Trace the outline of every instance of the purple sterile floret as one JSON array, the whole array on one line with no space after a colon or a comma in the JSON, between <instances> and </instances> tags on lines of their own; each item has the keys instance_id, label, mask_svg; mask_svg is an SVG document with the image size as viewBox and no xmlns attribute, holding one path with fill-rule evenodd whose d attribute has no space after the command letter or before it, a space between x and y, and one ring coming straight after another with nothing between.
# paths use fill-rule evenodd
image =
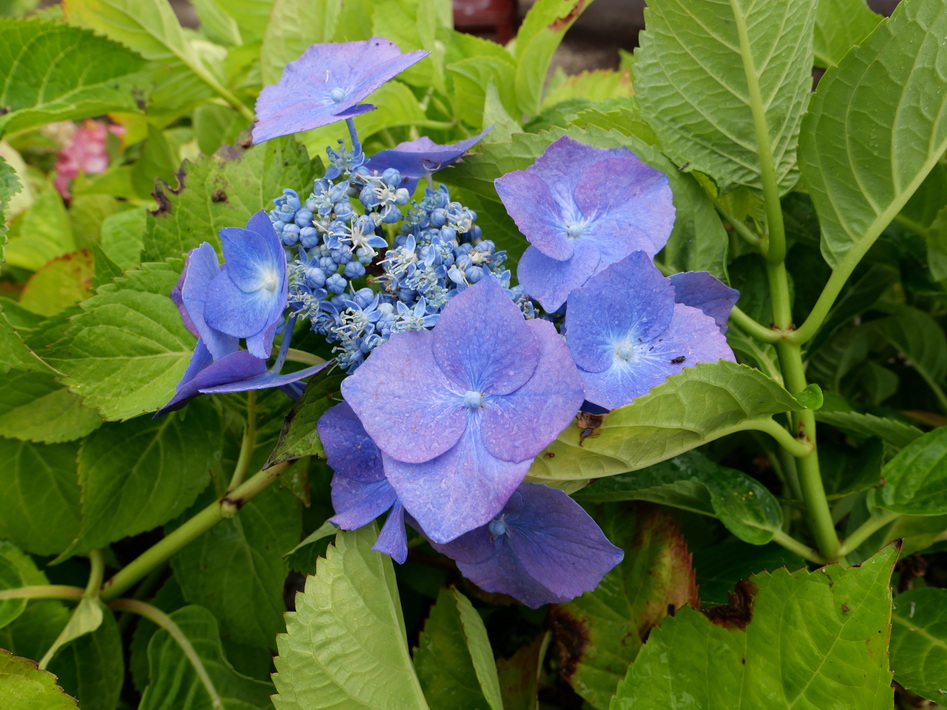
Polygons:
<instances>
[{"instance_id":1,"label":"purple sterile floret","mask_svg":"<svg viewBox=\"0 0 947 710\"><path fill-rule=\"evenodd\" d=\"M371 156L365 166L372 173L382 174L387 169L395 169L401 174L402 186L412 195L421 179L451 165L464 155L468 150L492 130L492 125L479 134L453 144L440 145L425 136L412 141L400 143L392 149L381 151Z\"/></svg>"},{"instance_id":2,"label":"purple sterile floret","mask_svg":"<svg viewBox=\"0 0 947 710\"><path fill-rule=\"evenodd\" d=\"M255 357L246 351L234 351L225 355L216 362L202 340L199 339L186 372L177 386L175 396L155 414L155 417L182 407L191 399L200 394L203 388L243 380L266 373L266 365L265 361Z\"/></svg>"},{"instance_id":3,"label":"purple sterile floret","mask_svg":"<svg viewBox=\"0 0 947 710\"><path fill-rule=\"evenodd\" d=\"M530 243L518 268L519 282L549 313L557 310L566 300L570 291L586 282L590 277L639 249L653 256L665 245L673 227L675 211L671 192L665 175L642 162L626 148L598 149L563 136L550 145L534 164L525 170L508 173L495 180L496 189L508 212Z\"/></svg>"},{"instance_id":4,"label":"purple sterile floret","mask_svg":"<svg viewBox=\"0 0 947 710\"><path fill-rule=\"evenodd\" d=\"M566 602L596 587L604 575L623 559L623 551L610 543L593 519L564 492L540 484L522 483L497 516L486 524L446 544L431 543L436 549L456 561L459 569L466 577L486 591L511 595L534 609L544 604Z\"/></svg>"},{"instance_id":5,"label":"purple sterile floret","mask_svg":"<svg viewBox=\"0 0 947 710\"><path fill-rule=\"evenodd\" d=\"M171 298L176 304L175 291L180 292L180 302L178 306L185 324L191 332L199 338L216 361L238 348L238 338L219 331L208 324L204 317L208 288L212 281L220 275L221 269L216 252L211 244L204 242L189 253L184 269L177 285L172 291Z\"/></svg>"},{"instance_id":6,"label":"purple sterile floret","mask_svg":"<svg viewBox=\"0 0 947 710\"><path fill-rule=\"evenodd\" d=\"M275 334L287 305L288 289L288 274L285 254L278 236L266 212L261 210L251 217L246 228L225 228L220 232L226 264L207 286L204 293L203 318L210 327L234 337L246 339L248 349L255 357L264 358L269 356Z\"/></svg>"},{"instance_id":7,"label":"purple sterile floret","mask_svg":"<svg viewBox=\"0 0 947 710\"><path fill-rule=\"evenodd\" d=\"M586 385L586 400L609 409L623 406L685 368L700 363L734 358L731 350L712 317L695 308L674 302L674 288L668 278L662 276L647 253L637 251L594 277L585 285L571 294L565 321L568 345Z\"/></svg>"},{"instance_id":8,"label":"purple sterile floret","mask_svg":"<svg viewBox=\"0 0 947 710\"><path fill-rule=\"evenodd\" d=\"M264 87L256 102L257 122L252 130L253 143L259 143L278 136L287 135L323 126L370 111L375 106L358 103L385 83L430 53L419 50L403 54L392 41L379 37L374 37L368 40L339 43L315 44L307 49L300 58L288 64L277 84Z\"/></svg>"},{"instance_id":9,"label":"purple sterile floret","mask_svg":"<svg viewBox=\"0 0 947 710\"><path fill-rule=\"evenodd\" d=\"M396 334L372 352L371 356L342 385L342 393L383 455L385 472L406 510L434 541L446 542L492 519L526 475L531 461L571 420L583 399L582 382L565 345L551 324L544 321L526 321L515 304L491 275L462 291L446 305L434 330Z\"/></svg>"},{"instance_id":10,"label":"purple sterile floret","mask_svg":"<svg viewBox=\"0 0 947 710\"><path fill-rule=\"evenodd\" d=\"M731 312L739 297L739 291L729 287L708 272L685 272L674 274L669 277L675 292L675 302L700 309L707 315L712 317L722 333L726 333L728 327L727 322Z\"/></svg>"}]
</instances>

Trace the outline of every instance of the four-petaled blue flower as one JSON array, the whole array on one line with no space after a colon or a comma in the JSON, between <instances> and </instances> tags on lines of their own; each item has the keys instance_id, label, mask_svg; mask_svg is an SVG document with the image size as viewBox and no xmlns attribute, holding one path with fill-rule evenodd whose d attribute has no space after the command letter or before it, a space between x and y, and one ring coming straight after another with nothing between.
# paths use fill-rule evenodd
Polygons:
<instances>
[{"instance_id":1,"label":"four-petaled blue flower","mask_svg":"<svg viewBox=\"0 0 947 710\"><path fill-rule=\"evenodd\" d=\"M532 460L570 422L583 400L582 382L565 345L552 324L541 320L528 321L491 275L458 294L445 307L435 329L398 333L374 350L358 370L341 384L342 393L383 455L385 473L403 506L432 540L443 543L484 524L496 516L526 474Z\"/></svg>"},{"instance_id":2,"label":"four-petaled blue flower","mask_svg":"<svg viewBox=\"0 0 947 710\"><path fill-rule=\"evenodd\" d=\"M368 40L342 43L316 44L309 47L300 58L287 64L278 84L264 87L256 103L257 122L252 131L253 142L258 143L280 136L301 132L353 117L374 109L372 105L358 103L384 83L429 54L423 49L403 54L394 43L384 38L374 37Z\"/></svg>"},{"instance_id":3,"label":"four-petaled blue flower","mask_svg":"<svg viewBox=\"0 0 947 710\"><path fill-rule=\"evenodd\" d=\"M593 277L570 295L565 320L568 346L585 382L587 401L605 408L613 409L627 404L683 369L701 362L713 362L723 359L733 360L734 356L714 318L697 308L675 302L675 289L670 279L663 276L645 252L636 252Z\"/></svg>"},{"instance_id":4,"label":"four-petaled blue flower","mask_svg":"<svg viewBox=\"0 0 947 710\"><path fill-rule=\"evenodd\" d=\"M508 173L495 180L496 189L508 212L530 243L519 263L517 274L522 287L550 313L560 308L572 291L612 264L640 249L652 257L665 245L673 227L675 212L667 177L639 160L627 148L597 149L564 136L550 145L534 164L525 170Z\"/></svg>"}]
</instances>

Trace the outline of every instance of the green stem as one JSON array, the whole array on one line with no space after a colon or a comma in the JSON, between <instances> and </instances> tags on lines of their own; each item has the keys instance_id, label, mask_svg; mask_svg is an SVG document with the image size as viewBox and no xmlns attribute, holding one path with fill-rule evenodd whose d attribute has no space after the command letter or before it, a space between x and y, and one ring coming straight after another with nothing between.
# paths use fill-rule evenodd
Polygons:
<instances>
[{"instance_id":1,"label":"green stem","mask_svg":"<svg viewBox=\"0 0 947 710\"><path fill-rule=\"evenodd\" d=\"M200 681L210 697L214 710L223 710L222 700L194 647L178 626L169 616L159 609L149 604L140 601L129 599L117 599L110 603L110 608L117 611L125 611L137 614L149 620L168 633L179 646L195 670Z\"/></svg>"},{"instance_id":2,"label":"green stem","mask_svg":"<svg viewBox=\"0 0 947 710\"><path fill-rule=\"evenodd\" d=\"M843 556L849 554L855 550L871 536L894 521L901 516L901 514L890 512L876 517L871 517L855 530L844 542L840 547L839 554Z\"/></svg>"},{"instance_id":3,"label":"green stem","mask_svg":"<svg viewBox=\"0 0 947 710\"><path fill-rule=\"evenodd\" d=\"M766 419L753 423L752 429L769 434L784 449L793 457L800 458L807 456L813 452L813 445L811 440L795 438L787 430L772 419Z\"/></svg>"},{"instance_id":4,"label":"green stem","mask_svg":"<svg viewBox=\"0 0 947 710\"><path fill-rule=\"evenodd\" d=\"M115 599L131 586L184 547L222 520L234 517L243 505L268 487L290 466L290 462L284 462L256 474L221 499L208 506L147 550L108 580L102 588L101 599L107 603Z\"/></svg>"},{"instance_id":5,"label":"green stem","mask_svg":"<svg viewBox=\"0 0 947 710\"><path fill-rule=\"evenodd\" d=\"M716 199L711 198L718 212L730 225L736 233L752 246L759 248L761 240L759 236L743 222L725 208Z\"/></svg>"},{"instance_id":6,"label":"green stem","mask_svg":"<svg viewBox=\"0 0 947 710\"><path fill-rule=\"evenodd\" d=\"M817 564L825 564L826 560L814 549L802 543L781 530L774 531L773 541L810 562Z\"/></svg>"},{"instance_id":7,"label":"green stem","mask_svg":"<svg viewBox=\"0 0 947 710\"><path fill-rule=\"evenodd\" d=\"M246 411L247 423L243 436L237 463L227 490L232 490L241 484L246 476L256 443L256 392L252 390L248 392Z\"/></svg>"},{"instance_id":8,"label":"green stem","mask_svg":"<svg viewBox=\"0 0 947 710\"><path fill-rule=\"evenodd\" d=\"M735 305L731 311L730 318L731 322L741 329L743 332L757 340L768 343L775 343L783 338L783 334L766 327L761 324L741 310L741 309Z\"/></svg>"},{"instance_id":9,"label":"green stem","mask_svg":"<svg viewBox=\"0 0 947 710\"><path fill-rule=\"evenodd\" d=\"M96 598L101 589L104 573L104 558L100 550L92 550L89 554L89 558L91 566L89 579L83 595L90 598Z\"/></svg>"},{"instance_id":10,"label":"green stem","mask_svg":"<svg viewBox=\"0 0 947 710\"><path fill-rule=\"evenodd\" d=\"M293 362L310 365L317 365L326 362L324 359L310 353L289 347L286 359Z\"/></svg>"},{"instance_id":11,"label":"green stem","mask_svg":"<svg viewBox=\"0 0 947 710\"><path fill-rule=\"evenodd\" d=\"M70 600L79 600L85 595L85 591L81 588L73 586L63 585L36 585L0 591L0 600L13 599L47 599Z\"/></svg>"}]
</instances>

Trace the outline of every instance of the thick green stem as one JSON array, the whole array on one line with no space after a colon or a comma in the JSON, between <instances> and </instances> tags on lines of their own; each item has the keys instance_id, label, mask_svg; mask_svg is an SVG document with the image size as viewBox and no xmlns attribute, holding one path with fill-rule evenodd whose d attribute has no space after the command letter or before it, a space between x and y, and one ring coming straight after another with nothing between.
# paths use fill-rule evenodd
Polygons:
<instances>
[{"instance_id":1,"label":"thick green stem","mask_svg":"<svg viewBox=\"0 0 947 710\"><path fill-rule=\"evenodd\" d=\"M227 490L232 490L241 484L246 476L256 443L256 392L252 390L248 392L246 412L247 422L241 443L241 447L236 465Z\"/></svg>"},{"instance_id":2,"label":"thick green stem","mask_svg":"<svg viewBox=\"0 0 947 710\"><path fill-rule=\"evenodd\" d=\"M174 641L179 645L182 651L197 673L198 677L211 699L212 707L216 710L222 710L223 706L222 700L196 651L189 640L174 621L169 616L159 609L149 604L137 600L127 599L117 599L109 604L110 608L117 611L125 611L134 613L151 621L169 634Z\"/></svg>"},{"instance_id":3,"label":"thick green stem","mask_svg":"<svg viewBox=\"0 0 947 710\"><path fill-rule=\"evenodd\" d=\"M773 541L790 551L798 555L808 561L817 564L825 564L826 560L815 550L799 541L782 531L775 531Z\"/></svg>"},{"instance_id":4,"label":"thick green stem","mask_svg":"<svg viewBox=\"0 0 947 710\"><path fill-rule=\"evenodd\" d=\"M65 585L36 585L0 591L0 600L15 599L23 598L36 600L41 599L78 600L84 596L84 591L82 588Z\"/></svg>"},{"instance_id":5,"label":"thick green stem","mask_svg":"<svg viewBox=\"0 0 947 710\"><path fill-rule=\"evenodd\" d=\"M717 201L711 197L718 212L730 225L735 232L749 244L754 247L759 248L761 240L759 236L749 227L730 212Z\"/></svg>"},{"instance_id":6,"label":"thick green stem","mask_svg":"<svg viewBox=\"0 0 947 710\"><path fill-rule=\"evenodd\" d=\"M100 598L107 603L115 599L131 586L148 574L152 569L166 561L174 554L222 520L234 517L242 506L273 483L291 464L286 462L259 472L219 500L214 502L139 556L104 584Z\"/></svg>"},{"instance_id":7,"label":"thick green stem","mask_svg":"<svg viewBox=\"0 0 947 710\"><path fill-rule=\"evenodd\" d=\"M89 558L91 567L89 579L86 586L84 596L91 598L97 597L101 588L104 574L104 558L100 550L94 550L89 553Z\"/></svg>"},{"instance_id":8,"label":"thick green stem","mask_svg":"<svg viewBox=\"0 0 947 710\"><path fill-rule=\"evenodd\" d=\"M754 422L753 429L769 434L784 449L794 457L799 458L807 456L813 451L813 445L811 440L794 438L787 430L772 419L767 419L758 422Z\"/></svg>"},{"instance_id":9,"label":"thick green stem","mask_svg":"<svg viewBox=\"0 0 947 710\"><path fill-rule=\"evenodd\" d=\"M736 306L734 306L730 314L730 321L738 327L748 335L759 341L770 343L774 343L783 338L782 334L764 326L752 318Z\"/></svg>"},{"instance_id":10,"label":"thick green stem","mask_svg":"<svg viewBox=\"0 0 947 710\"><path fill-rule=\"evenodd\" d=\"M839 554L844 556L850 553L856 549L870 537L878 531L890 524L900 517L898 513L889 512L882 515L870 518L866 521L849 536L840 547Z\"/></svg>"}]
</instances>

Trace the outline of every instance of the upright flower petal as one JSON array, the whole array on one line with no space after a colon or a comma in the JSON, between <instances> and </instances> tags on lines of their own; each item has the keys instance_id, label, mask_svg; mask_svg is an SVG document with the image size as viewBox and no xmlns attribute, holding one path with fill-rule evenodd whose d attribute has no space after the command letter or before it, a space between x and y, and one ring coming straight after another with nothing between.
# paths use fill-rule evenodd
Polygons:
<instances>
[{"instance_id":1,"label":"upright flower petal","mask_svg":"<svg viewBox=\"0 0 947 710\"><path fill-rule=\"evenodd\" d=\"M211 244L205 242L189 253L179 285L181 302L179 306L186 323L190 320L193 330L216 360L236 350L239 339L215 329L206 322L204 314L210 284L219 276L221 269L216 252Z\"/></svg>"},{"instance_id":2,"label":"upright flower petal","mask_svg":"<svg viewBox=\"0 0 947 710\"><path fill-rule=\"evenodd\" d=\"M716 324L722 333L726 333L728 320L731 312L739 297L739 291L730 288L708 272L685 272L674 274L669 277L675 291L675 302L697 308L713 318Z\"/></svg>"}]
</instances>

